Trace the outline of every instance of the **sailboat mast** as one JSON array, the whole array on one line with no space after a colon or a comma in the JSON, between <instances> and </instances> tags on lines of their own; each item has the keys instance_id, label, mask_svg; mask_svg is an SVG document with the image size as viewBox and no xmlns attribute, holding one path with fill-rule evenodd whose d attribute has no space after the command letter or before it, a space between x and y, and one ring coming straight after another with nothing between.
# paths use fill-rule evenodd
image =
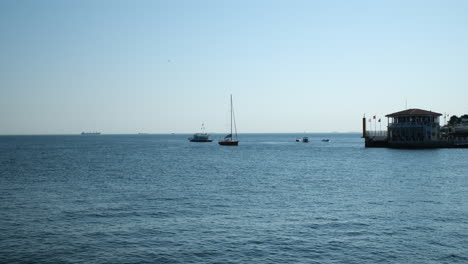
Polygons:
<instances>
[{"instance_id":1,"label":"sailboat mast","mask_svg":"<svg viewBox=\"0 0 468 264\"><path fill-rule=\"evenodd\" d=\"M232 103L232 93L230 96L231 113L231 130L230 132L231 136L231 140L232 138L232 125L233 119L232 118L233 114Z\"/></svg>"},{"instance_id":2,"label":"sailboat mast","mask_svg":"<svg viewBox=\"0 0 468 264\"><path fill-rule=\"evenodd\" d=\"M234 108L232 103L232 110L233 122L234 126L235 138L236 142L238 139L237 131L236 122L235 113Z\"/></svg>"}]
</instances>

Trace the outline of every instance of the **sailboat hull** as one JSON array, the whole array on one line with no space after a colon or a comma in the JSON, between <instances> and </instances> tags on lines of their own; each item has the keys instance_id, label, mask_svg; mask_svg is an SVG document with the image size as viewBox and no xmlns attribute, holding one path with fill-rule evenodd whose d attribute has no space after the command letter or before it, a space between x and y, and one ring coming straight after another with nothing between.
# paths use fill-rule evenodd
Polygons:
<instances>
[{"instance_id":1,"label":"sailboat hull","mask_svg":"<svg viewBox=\"0 0 468 264\"><path fill-rule=\"evenodd\" d=\"M239 142L240 141L219 141L218 143L219 145L230 146L237 146Z\"/></svg>"}]
</instances>

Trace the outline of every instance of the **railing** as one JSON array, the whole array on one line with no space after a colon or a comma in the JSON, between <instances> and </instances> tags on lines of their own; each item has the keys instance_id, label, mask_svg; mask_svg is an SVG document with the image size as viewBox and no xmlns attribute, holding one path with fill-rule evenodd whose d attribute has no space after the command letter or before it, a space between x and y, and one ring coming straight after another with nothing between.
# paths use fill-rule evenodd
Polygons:
<instances>
[{"instance_id":1,"label":"railing","mask_svg":"<svg viewBox=\"0 0 468 264\"><path fill-rule=\"evenodd\" d=\"M414 121L412 122L401 122L397 123L397 122L390 123L388 124L389 128L391 126L426 126L435 127L440 124L432 122L418 122Z\"/></svg>"},{"instance_id":2,"label":"railing","mask_svg":"<svg viewBox=\"0 0 468 264\"><path fill-rule=\"evenodd\" d=\"M375 130L373 131L366 131L366 136L369 137L387 137L387 131L383 130L378 131L380 130L375 131Z\"/></svg>"},{"instance_id":3,"label":"railing","mask_svg":"<svg viewBox=\"0 0 468 264\"><path fill-rule=\"evenodd\" d=\"M448 141L455 142L468 142L468 136L448 136L447 139Z\"/></svg>"}]
</instances>

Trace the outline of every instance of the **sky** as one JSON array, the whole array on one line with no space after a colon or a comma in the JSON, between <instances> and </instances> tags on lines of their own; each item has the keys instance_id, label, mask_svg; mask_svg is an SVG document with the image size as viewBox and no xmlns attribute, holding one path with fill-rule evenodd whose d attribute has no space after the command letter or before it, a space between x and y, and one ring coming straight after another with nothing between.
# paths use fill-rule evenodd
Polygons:
<instances>
[{"instance_id":1,"label":"sky","mask_svg":"<svg viewBox=\"0 0 468 264\"><path fill-rule=\"evenodd\" d=\"M323 132L357 132L361 130L361 117L380 116L409 108L419 108L454 115L468 114L468 1L351 1L347 0L307 1L235 1L213 0L202 1L88 0L75 1L53 0L1 0L0 8L0 134L77 134L83 131L99 131L107 134L148 133L199 133L202 122L210 133L222 133L229 129L229 95L233 95L237 128L240 133Z\"/></svg>"}]
</instances>

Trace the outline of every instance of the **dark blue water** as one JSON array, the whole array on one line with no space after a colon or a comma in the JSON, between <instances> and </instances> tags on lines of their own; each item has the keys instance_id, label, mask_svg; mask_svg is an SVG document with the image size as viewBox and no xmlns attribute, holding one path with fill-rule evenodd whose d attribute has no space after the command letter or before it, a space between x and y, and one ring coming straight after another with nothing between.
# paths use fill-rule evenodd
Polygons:
<instances>
[{"instance_id":1,"label":"dark blue water","mask_svg":"<svg viewBox=\"0 0 468 264\"><path fill-rule=\"evenodd\" d=\"M358 134L310 134L311 143L296 143L294 134L268 134L264 135L242 135L239 147L222 147L214 143L191 143L186 140L188 135L64 136L0 136L0 263L468 263L468 149L411 150L365 149ZM331 138L329 143L320 142L321 138Z\"/></svg>"}]
</instances>

